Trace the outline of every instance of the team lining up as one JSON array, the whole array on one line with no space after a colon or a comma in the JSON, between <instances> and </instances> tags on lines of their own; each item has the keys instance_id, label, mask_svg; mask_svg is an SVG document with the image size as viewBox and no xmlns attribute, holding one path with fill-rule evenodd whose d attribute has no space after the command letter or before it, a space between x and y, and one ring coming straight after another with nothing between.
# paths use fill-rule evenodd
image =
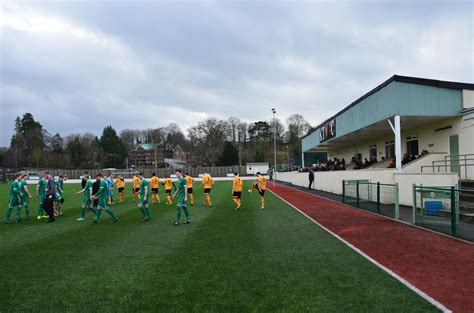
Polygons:
<instances>
[{"instance_id":1,"label":"team lining up","mask_svg":"<svg viewBox=\"0 0 474 313\"><path fill-rule=\"evenodd\" d=\"M88 209L94 214L93 223L99 223L103 210L112 218L111 222L116 223L118 219L111 206L114 202L113 196L114 184L117 188L120 198L119 203L124 203L125 181L124 177L117 177L115 181L112 173L105 178L102 174L97 174L95 183L87 173L83 176L81 184L82 188L76 195L83 194L80 216L76 221L85 221L85 215ZM64 201L64 177L60 175L57 180L49 171L45 171L37 183L36 191L39 202L37 220L48 219L47 223L55 222L55 217L62 215L61 206ZM183 174L181 170L176 170L177 181L173 181L170 177L165 178L162 183L165 189L167 205L173 205L173 201L177 196L176 209L176 219L172 225L180 225L182 212L186 215L183 224L191 224L190 212L187 204L194 205L193 187L194 179L187 173ZM162 203L158 192L160 184L159 178L154 173L148 181L141 172L133 176L132 201L138 200L138 207L143 216L144 223L150 221L149 200L151 194L151 203ZM22 222L21 211L25 209L26 220L30 220L29 200L33 198L28 188L27 174L15 174L15 179L10 185L9 205L6 216L6 224L12 224L11 215L16 207L16 222ZM265 200L266 178L258 172L249 192L251 193L256 189L260 197L260 209L264 209ZM240 210L243 182L238 173L234 173L232 188L232 198L236 206L235 210ZM202 176L203 191L205 199L203 206L212 207L211 191L215 180L207 173ZM173 187L175 191L171 196Z\"/></svg>"}]
</instances>

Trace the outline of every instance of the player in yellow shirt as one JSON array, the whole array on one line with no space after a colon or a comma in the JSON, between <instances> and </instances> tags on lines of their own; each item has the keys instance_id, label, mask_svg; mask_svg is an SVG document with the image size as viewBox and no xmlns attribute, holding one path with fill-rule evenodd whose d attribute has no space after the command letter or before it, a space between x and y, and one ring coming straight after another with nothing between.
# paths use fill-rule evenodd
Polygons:
<instances>
[{"instance_id":1,"label":"player in yellow shirt","mask_svg":"<svg viewBox=\"0 0 474 313\"><path fill-rule=\"evenodd\" d=\"M194 179L188 174L190 173L185 173L186 185L187 190L188 194L188 197L190 201L190 204L191 206L194 205L193 189Z\"/></svg>"},{"instance_id":2,"label":"player in yellow shirt","mask_svg":"<svg viewBox=\"0 0 474 313\"><path fill-rule=\"evenodd\" d=\"M259 172L257 172L255 181L253 182L251 190L248 190L251 194L256 187L261 198L261 209L264 209L264 205L265 201L264 200L264 196L266 188L266 180L264 176Z\"/></svg>"},{"instance_id":3,"label":"player in yellow shirt","mask_svg":"<svg viewBox=\"0 0 474 313\"><path fill-rule=\"evenodd\" d=\"M118 190L118 191L120 198L119 203L123 203L124 199L125 181L125 180L122 176L118 176L115 181L115 184Z\"/></svg>"},{"instance_id":4,"label":"player in yellow shirt","mask_svg":"<svg viewBox=\"0 0 474 313\"><path fill-rule=\"evenodd\" d=\"M158 203L161 203L160 197L158 192L159 190L159 179L154 172L153 174L152 172L152 176L150 180L150 181L152 196L152 203L153 205L156 197Z\"/></svg>"},{"instance_id":5,"label":"player in yellow shirt","mask_svg":"<svg viewBox=\"0 0 474 313\"><path fill-rule=\"evenodd\" d=\"M171 191L173 186L176 191L176 187L172 179L168 176L169 177L165 178L162 184L164 185L166 196L168 206L172 204Z\"/></svg>"},{"instance_id":6,"label":"player in yellow shirt","mask_svg":"<svg viewBox=\"0 0 474 313\"><path fill-rule=\"evenodd\" d=\"M132 195L132 199L135 203L135 197L137 196L139 200L140 198L140 193L139 195L141 183L140 177L139 179L136 175L133 175L133 184Z\"/></svg>"},{"instance_id":7,"label":"player in yellow shirt","mask_svg":"<svg viewBox=\"0 0 474 313\"><path fill-rule=\"evenodd\" d=\"M212 178L206 171L202 177L202 181L204 192L205 197L205 201L204 206L212 207L212 202L211 197L210 195L213 183L214 183Z\"/></svg>"},{"instance_id":8,"label":"player in yellow shirt","mask_svg":"<svg viewBox=\"0 0 474 313\"><path fill-rule=\"evenodd\" d=\"M240 209L241 203L241 198L243 182L241 178L239 177L239 173L235 172L234 175L233 181L232 194L233 201L235 202L237 206L235 209L238 210Z\"/></svg>"}]
</instances>

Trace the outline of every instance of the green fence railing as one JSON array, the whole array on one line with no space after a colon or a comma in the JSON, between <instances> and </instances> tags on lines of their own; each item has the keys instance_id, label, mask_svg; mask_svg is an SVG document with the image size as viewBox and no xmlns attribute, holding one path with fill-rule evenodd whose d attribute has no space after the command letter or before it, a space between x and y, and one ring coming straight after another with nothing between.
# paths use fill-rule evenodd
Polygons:
<instances>
[{"instance_id":1,"label":"green fence railing","mask_svg":"<svg viewBox=\"0 0 474 313\"><path fill-rule=\"evenodd\" d=\"M458 227L460 224L459 195L463 192L473 192L473 190L465 189L460 189L454 186L426 186L413 184L413 224L430 228L457 236Z\"/></svg>"},{"instance_id":2,"label":"green fence railing","mask_svg":"<svg viewBox=\"0 0 474 313\"><path fill-rule=\"evenodd\" d=\"M396 219L400 219L399 198L399 189L398 184L373 183L365 179L363 180L342 180L342 197L343 203L347 204L379 214L391 217Z\"/></svg>"}]
</instances>

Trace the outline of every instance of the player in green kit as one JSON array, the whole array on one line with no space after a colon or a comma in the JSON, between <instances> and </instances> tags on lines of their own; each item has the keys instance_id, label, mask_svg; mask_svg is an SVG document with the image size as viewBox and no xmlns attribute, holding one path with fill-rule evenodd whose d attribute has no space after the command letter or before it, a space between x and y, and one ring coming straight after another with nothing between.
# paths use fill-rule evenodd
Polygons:
<instances>
[{"instance_id":1,"label":"player in green kit","mask_svg":"<svg viewBox=\"0 0 474 313\"><path fill-rule=\"evenodd\" d=\"M39 204L37 218L39 220L43 218L48 218L49 216L45 214L45 212L43 206L44 200L46 193L46 184L45 175L43 174L37 184L36 189L37 197L39 201Z\"/></svg>"},{"instance_id":2,"label":"player in green kit","mask_svg":"<svg viewBox=\"0 0 474 313\"><path fill-rule=\"evenodd\" d=\"M20 185L19 185L21 177L21 174L15 174L15 179L10 185L9 207L7 211L6 220L6 224L11 224L11 214L14 208L17 207L16 218L17 222L21 222L21 204Z\"/></svg>"},{"instance_id":3,"label":"player in green kit","mask_svg":"<svg viewBox=\"0 0 474 313\"><path fill-rule=\"evenodd\" d=\"M20 182L19 183L21 199L21 204L25 211L26 216L26 220L30 220L29 203L29 201L32 197L28 189L27 178L29 177L25 174L20 178L22 178Z\"/></svg>"},{"instance_id":4,"label":"player in green kit","mask_svg":"<svg viewBox=\"0 0 474 313\"><path fill-rule=\"evenodd\" d=\"M97 211L95 208L91 208L92 202L92 197L93 193L92 191L93 183L91 179L89 179L88 175L84 175L83 180L85 183L84 188L76 193L77 195L81 193L83 193L83 200L81 208L81 216L76 220L79 221L85 221L85 214L87 209L90 209L97 217Z\"/></svg>"},{"instance_id":5,"label":"player in green kit","mask_svg":"<svg viewBox=\"0 0 474 313\"><path fill-rule=\"evenodd\" d=\"M149 181L144 178L144 175L141 171L138 175L138 176L141 181L140 186L140 194L138 206L143 215L143 221L146 222L150 220L150 214L148 206L148 196L150 193L150 185Z\"/></svg>"},{"instance_id":6,"label":"player in green kit","mask_svg":"<svg viewBox=\"0 0 474 313\"><path fill-rule=\"evenodd\" d=\"M113 211L109 208L107 203L109 195L108 186L106 182L103 178L102 174L98 174L96 179L100 181L100 185L99 190L92 198L94 201L94 199L98 199L97 213L93 223L98 223L100 219L102 212L102 210L105 210L112 218L112 223L114 223L118 221Z\"/></svg>"},{"instance_id":7,"label":"player in green kit","mask_svg":"<svg viewBox=\"0 0 474 313\"><path fill-rule=\"evenodd\" d=\"M61 204L65 201L61 200L63 199L64 187L64 176L60 175L58 179L58 180L55 181L56 187L57 193L56 191L55 202L55 215L57 215L58 216L63 214L61 210Z\"/></svg>"},{"instance_id":8,"label":"player in green kit","mask_svg":"<svg viewBox=\"0 0 474 313\"><path fill-rule=\"evenodd\" d=\"M177 182L176 180L177 189L172 197L175 198L177 193L178 195L177 208L177 217L175 223L174 221L174 225L180 225L181 221L181 211L184 210L185 216L186 217L185 224L190 224L191 222L190 217L189 210L187 207L187 195L188 197L187 189L186 187L187 183L186 179L182 176L181 170L176 170Z\"/></svg>"}]
</instances>

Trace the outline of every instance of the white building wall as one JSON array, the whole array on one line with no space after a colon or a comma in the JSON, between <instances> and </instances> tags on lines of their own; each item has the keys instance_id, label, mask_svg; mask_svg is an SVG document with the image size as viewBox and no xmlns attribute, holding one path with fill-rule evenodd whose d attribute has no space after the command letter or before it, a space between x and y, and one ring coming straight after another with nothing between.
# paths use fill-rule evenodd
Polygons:
<instances>
[{"instance_id":1,"label":"white building wall","mask_svg":"<svg viewBox=\"0 0 474 313\"><path fill-rule=\"evenodd\" d=\"M258 171L259 172L262 174L267 174L267 173L269 170L269 163L247 163L246 168L247 166L247 174L255 175Z\"/></svg>"},{"instance_id":2,"label":"white building wall","mask_svg":"<svg viewBox=\"0 0 474 313\"><path fill-rule=\"evenodd\" d=\"M473 108L474 106L474 90L463 90L462 95L463 93L463 108Z\"/></svg>"},{"instance_id":3,"label":"white building wall","mask_svg":"<svg viewBox=\"0 0 474 313\"><path fill-rule=\"evenodd\" d=\"M391 169L385 170L367 170L345 171L321 172L315 172L314 189L320 190L336 194L342 194L342 180L368 179L372 183L380 182L390 184L399 183L399 200L401 205L412 206L412 184L431 186L455 186L459 183L457 174L449 173L425 173L421 174L415 173L397 174L395 170ZM308 173L290 172L278 172L276 178L277 180L287 182L298 186L307 187L309 182Z\"/></svg>"},{"instance_id":4,"label":"white building wall","mask_svg":"<svg viewBox=\"0 0 474 313\"><path fill-rule=\"evenodd\" d=\"M458 186L458 175L453 173L425 173L421 174L409 173L394 173L394 182L399 184L399 198L400 204L408 206L412 206L413 200L413 194L412 189L413 184L419 185L421 184L426 186L435 187L443 187Z\"/></svg>"},{"instance_id":5,"label":"white building wall","mask_svg":"<svg viewBox=\"0 0 474 313\"><path fill-rule=\"evenodd\" d=\"M463 116L462 123L459 129L460 154L474 154L474 113Z\"/></svg>"}]
</instances>

